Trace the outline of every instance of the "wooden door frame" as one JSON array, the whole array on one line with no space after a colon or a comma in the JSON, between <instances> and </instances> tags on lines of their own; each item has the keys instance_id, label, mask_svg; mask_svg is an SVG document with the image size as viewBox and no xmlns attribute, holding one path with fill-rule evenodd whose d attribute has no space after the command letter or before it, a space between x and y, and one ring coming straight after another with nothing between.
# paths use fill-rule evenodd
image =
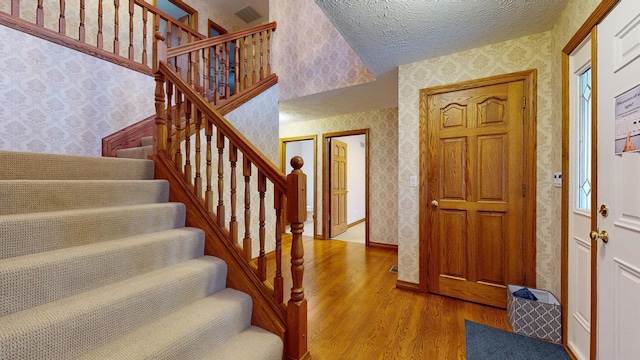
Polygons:
<instances>
[{"instance_id":1,"label":"wooden door frame","mask_svg":"<svg viewBox=\"0 0 640 360\"><path fill-rule=\"evenodd\" d=\"M207 35L206 33L207 38L210 38L210 29L212 29L212 28L219 32L220 35L227 34L228 32L225 28L216 23L210 19L208 19Z\"/></svg>"},{"instance_id":2,"label":"wooden door frame","mask_svg":"<svg viewBox=\"0 0 640 360\"><path fill-rule=\"evenodd\" d=\"M313 164L305 164L308 166L313 166L314 173L313 184L313 194L314 200L313 211L314 215L313 228L314 239L317 239L321 237L317 234L317 173L318 166L317 155L317 135L310 135L306 136L302 136L283 138L279 138L280 169L286 174L286 163L289 159L286 158L286 143L300 141L304 141L313 140L313 153L314 155ZM302 169L304 173L304 164ZM286 210L286 206L284 206L285 212ZM286 215L282 217L286 219Z\"/></svg>"},{"instance_id":3,"label":"wooden door frame","mask_svg":"<svg viewBox=\"0 0 640 360\"><path fill-rule=\"evenodd\" d=\"M524 159L523 180L526 188L523 204L523 218L533 220L524 222L523 236L524 234L523 267L526 286L535 286L536 280L536 144L537 118L537 71L534 69L490 77L453 84L423 89L420 92L420 139L419 172L420 181L419 198L419 261L419 290L425 293L429 291L428 284L428 271L427 260L430 252L436 250L428 248L430 230L427 226L427 209L429 205L429 196L427 172L428 154L428 129L426 96L517 81L523 81L523 93L526 97L526 106L523 113L524 119L523 129L524 143Z\"/></svg>"},{"instance_id":4,"label":"wooden door frame","mask_svg":"<svg viewBox=\"0 0 640 360\"><path fill-rule=\"evenodd\" d=\"M187 13L191 15L191 22L192 23L188 24L190 28L198 32L198 11L184 2L180 0L166 0L169 2L178 7ZM153 6L158 7L158 0L153 0ZM155 18L154 16L154 30L156 25L155 23Z\"/></svg>"},{"instance_id":5,"label":"wooden door frame","mask_svg":"<svg viewBox=\"0 0 640 360\"><path fill-rule=\"evenodd\" d=\"M597 26L621 0L603 0L572 37L562 50L562 173L568 176L569 172L569 157L570 145L569 141L570 119L569 87L570 77L569 57L587 37L591 37L592 100L592 150L592 154L597 154L597 33ZM568 297L569 277L568 273L569 241L569 232L568 223L570 207L569 202L569 190L567 186L562 186L561 234L561 308L568 309ZM591 295L590 358L595 360L597 356L597 247L592 242L591 251ZM597 157L592 155L592 164L591 181L592 185L591 208L591 229L597 229ZM567 345L568 312L562 311L563 344L567 352L575 359L575 356ZM562 183L567 184L569 179L564 179Z\"/></svg>"},{"instance_id":6,"label":"wooden door frame","mask_svg":"<svg viewBox=\"0 0 640 360\"><path fill-rule=\"evenodd\" d=\"M331 149L329 145L329 139L336 137L341 137L355 135L365 135L365 217L366 221L365 232L365 246L373 245L369 239L369 230L370 226L369 215L370 208L369 199L369 181L370 151L369 128L364 129L350 130L340 132L326 133L322 134L322 160L323 164L322 171L322 225L321 227L322 231L321 238L329 240L330 228L329 220L331 211L330 206L330 195L331 191L330 184L330 153Z\"/></svg>"}]
</instances>

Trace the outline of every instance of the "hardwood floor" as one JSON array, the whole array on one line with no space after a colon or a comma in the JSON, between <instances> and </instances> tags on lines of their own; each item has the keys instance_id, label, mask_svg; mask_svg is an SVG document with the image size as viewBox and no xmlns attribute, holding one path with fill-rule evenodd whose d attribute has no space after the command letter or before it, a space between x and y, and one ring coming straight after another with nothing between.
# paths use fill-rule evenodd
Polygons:
<instances>
[{"instance_id":1,"label":"hardwood floor","mask_svg":"<svg viewBox=\"0 0 640 360\"><path fill-rule=\"evenodd\" d=\"M416 293L395 288L396 274L389 272L390 267L398 262L396 251L387 249L367 248L362 244L331 240L314 240L305 237L305 273L303 282L308 303L308 346L313 360L359 359L465 359L465 338L464 319L503 329L510 330L506 314L503 310L436 295ZM286 278L285 270L285 300L291 287L290 278ZM289 252L290 248L285 245L282 250ZM285 239L284 244L291 244ZM268 276L273 279L273 272Z\"/></svg>"}]
</instances>

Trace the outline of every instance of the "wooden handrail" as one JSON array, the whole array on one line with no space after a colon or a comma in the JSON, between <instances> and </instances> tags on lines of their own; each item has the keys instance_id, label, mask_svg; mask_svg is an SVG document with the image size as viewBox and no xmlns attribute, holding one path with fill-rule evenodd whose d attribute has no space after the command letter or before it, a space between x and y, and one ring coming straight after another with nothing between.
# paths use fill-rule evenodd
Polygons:
<instances>
[{"instance_id":1,"label":"wooden handrail","mask_svg":"<svg viewBox=\"0 0 640 360\"><path fill-rule=\"evenodd\" d=\"M248 157L252 164L261 169L265 172L266 177L276 185L278 190L286 193L286 178L283 172L267 158L214 108L210 106L209 102L206 100L183 80L178 74L176 74L166 62L160 60L158 71L192 102L204 115L208 121L215 121L217 126L221 131L244 155Z\"/></svg>"},{"instance_id":2,"label":"wooden handrail","mask_svg":"<svg viewBox=\"0 0 640 360\"><path fill-rule=\"evenodd\" d=\"M236 39L242 38L252 34L268 30L275 31L277 27L277 23L275 21L270 23L235 32L225 34L210 38L204 39L200 41L179 46L168 49L167 54L168 58L174 57L190 53L201 49L210 47L232 41Z\"/></svg>"}]
</instances>

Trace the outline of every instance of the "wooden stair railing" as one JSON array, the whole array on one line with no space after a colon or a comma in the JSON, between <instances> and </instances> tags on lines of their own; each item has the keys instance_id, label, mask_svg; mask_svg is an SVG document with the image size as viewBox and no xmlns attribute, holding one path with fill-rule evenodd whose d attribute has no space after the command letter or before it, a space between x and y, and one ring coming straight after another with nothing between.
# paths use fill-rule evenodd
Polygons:
<instances>
[{"instance_id":1,"label":"wooden stair railing","mask_svg":"<svg viewBox=\"0 0 640 360\"><path fill-rule=\"evenodd\" d=\"M249 269L247 275L256 281L260 293L266 294L265 302L276 316L269 319L254 318L255 324L276 332L279 328L272 323L280 318L286 359L309 359L307 348L307 305L302 284L304 269L304 252L302 242L303 223L306 219L306 176L301 170L302 158L292 159L293 172L286 176L236 129L194 88L194 84L183 79L166 60L167 53L161 34L158 34L155 103L156 110L154 144L156 166L164 171L167 177L174 177L184 191L188 210L191 203L199 211L188 212L188 221L194 221L194 212L199 212L205 227L213 229L219 241L204 248L206 252L232 262L231 267L238 266L243 269ZM284 302L284 280L282 268L282 244L284 229L283 211L285 202L287 219L291 225L291 292L288 301ZM272 282L267 279L267 266L275 266L275 276ZM275 264L268 264L266 253L273 250L275 254ZM273 200L274 212L270 215L266 209L268 200ZM267 241L267 228L273 229L272 242ZM220 243L225 244L231 255L220 249ZM238 171L242 179L239 186L237 181ZM253 203L257 203L257 214L253 210ZM242 201L238 207L238 193ZM251 260L257 257L257 266ZM256 289L248 289L251 294Z\"/></svg>"},{"instance_id":2,"label":"wooden stair railing","mask_svg":"<svg viewBox=\"0 0 640 360\"><path fill-rule=\"evenodd\" d=\"M155 41L153 37L156 32L161 31L167 40L167 47L183 45L207 37L143 0L84 0L68 1L64 0L54 1L37 1L3 0L4 5L0 5L0 24L88 54L149 75L153 75L152 67L156 60L148 58Z\"/></svg>"},{"instance_id":3,"label":"wooden stair railing","mask_svg":"<svg viewBox=\"0 0 640 360\"><path fill-rule=\"evenodd\" d=\"M267 24L174 47L167 50L167 62L172 65L173 69L185 79L188 84L195 88L218 108L248 92L253 88L271 80L276 77L271 70L271 37L277 26L276 22Z\"/></svg>"},{"instance_id":4,"label":"wooden stair railing","mask_svg":"<svg viewBox=\"0 0 640 360\"><path fill-rule=\"evenodd\" d=\"M183 77L189 85L193 87L200 93L224 116L276 84L278 80L276 74L271 72L270 59L271 37L276 28L276 22L267 24L212 38L205 39L168 49L167 58L173 69ZM102 156L115 157L118 149L137 146L141 137L153 135L155 114L102 139ZM234 61L229 61L228 52L220 50L234 48ZM217 64L225 64L234 63L233 70L228 66L217 66ZM263 53L262 57L258 56L254 59L253 55Z\"/></svg>"}]
</instances>

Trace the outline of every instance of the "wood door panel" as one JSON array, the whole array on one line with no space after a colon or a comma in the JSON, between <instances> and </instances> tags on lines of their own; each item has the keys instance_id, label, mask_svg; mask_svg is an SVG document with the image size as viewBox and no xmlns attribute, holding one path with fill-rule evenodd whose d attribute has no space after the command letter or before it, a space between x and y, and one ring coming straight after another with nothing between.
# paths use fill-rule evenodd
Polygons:
<instances>
[{"instance_id":1,"label":"wood door panel","mask_svg":"<svg viewBox=\"0 0 640 360\"><path fill-rule=\"evenodd\" d=\"M507 111L507 99L503 99L492 97L478 104L477 105L478 122L480 127L502 125L506 125L508 120Z\"/></svg>"},{"instance_id":2,"label":"wood door panel","mask_svg":"<svg viewBox=\"0 0 640 360\"><path fill-rule=\"evenodd\" d=\"M331 175L331 197L330 238L347 231L347 144L335 139L331 139Z\"/></svg>"},{"instance_id":3,"label":"wood door panel","mask_svg":"<svg viewBox=\"0 0 640 360\"><path fill-rule=\"evenodd\" d=\"M440 274L466 279L468 271L467 270L466 254L467 250L467 215L466 211L447 210L442 212L440 219L440 229L443 229L440 233L441 252L440 257Z\"/></svg>"},{"instance_id":4,"label":"wood door panel","mask_svg":"<svg viewBox=\"0 0 640 360\"><path fill-rule=\"evenodd\" d=\"M488 136L479 136L477 140L478 149L477 154L477 185L478 193L477 201L506 201L506 175L507 137L506 133Z\"/></svg>"},{"instance_id":5,"label":"wood door panel","mask_svg":"<svg viewBox=\"0 0 640 360\"><path fill-rule=\"evenodd\" d=\"M467 128L467 107L463 105L453 103L446 106L445 108L441 109L440 116L440 123L442 129L451 128Z\"/></svg>"},{"instance_id":6,"label":"wood door panel","mask_svg":"<svg viewBox=\"0 0 640 360\"><path fill-rule=\"evenodd\" d=\"M453 139L446 139L441 142L440 175L441 192L440 199L451 199L466 200L466 178L465 169L467 149L466 142L466 138L455 138Z\"/></svg>"},{"instance_id":7,"label":"wood door panel","mask_svg":"<svg viewBox=\"0 0 640 360\"><path fill-rule=\"evenodd\" d=\"M424 130L429 143L424 164L427 170L426 199L422 200L428 210L426 229L429 229L426 286L428 291L494 306L506 307L506 283L525 284L524 233L525 226L523 193L524 175L524 80L516 80L497 84L423 95L420 106L426 116Z\"/></svg>"},{"instance_id":8,"label":"wood door panel","mask_svg":"<svg viewBox=\"0 0 640 360\"><path fill-rule=\"evenodd\" d=\"M477 212L477 257L485 260L477 263L476 272L476 277L478 281L488 283L499 284L505 284L505 250L507 224L506 213L490 212Z\"/></svg>"}]
</instances>

